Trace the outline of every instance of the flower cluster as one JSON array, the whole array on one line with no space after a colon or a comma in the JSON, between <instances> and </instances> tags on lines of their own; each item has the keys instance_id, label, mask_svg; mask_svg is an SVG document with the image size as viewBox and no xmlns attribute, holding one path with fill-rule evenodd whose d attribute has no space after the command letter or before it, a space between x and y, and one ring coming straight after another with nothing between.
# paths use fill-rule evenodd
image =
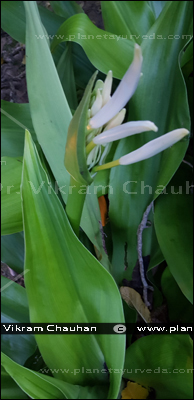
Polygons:
<instances>
[{"instance_id":1,"label":"flower cluster","mask_svg":"<svg viewBox=\"0 0 194 400\"><path fill-rule=\"evenodd\" d=\"M151 157L171 146L180 140L185 136L189 134L189 131L183 128L174 130L151 141L137 150L130 153L113 162L107 164L103 164L109 151L112 142L129 136L147 131L158 131L157 125L150 121L133 121L122 124L127 109L123 108L133 95L137 87L141 74L142 63L143 59L140 46L135 44L134 58L130 66L113 95L111 97L112 81L112 71L109 71L104 82L100 80L97 81L91 97L91 105L88 111L88 122L86 134L86 144L87 164L90 170L97 164L99 164L93 170L94 172L103 169L110 168L117 165L128 165Z\"/></svg>"}]
</instances>

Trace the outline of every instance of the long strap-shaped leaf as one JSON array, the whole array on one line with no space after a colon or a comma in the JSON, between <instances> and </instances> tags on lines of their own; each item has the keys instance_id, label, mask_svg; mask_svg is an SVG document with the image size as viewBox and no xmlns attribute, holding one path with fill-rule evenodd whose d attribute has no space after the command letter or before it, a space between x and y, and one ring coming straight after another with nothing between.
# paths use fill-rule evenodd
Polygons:
<instances>
[{"instance_id":1,"label":"long strap-shaped leaf","mask_svg":"<svg viewBox=\"0 0 194 400\"><path fill-rule=\"evenodd\" d=\"M29 323L29 312L26 292L25 288L24 288L17 283L10 280L2 276L1 279L1 322L10 324L15 323ZM33 335L27 335L22 333L18 335L12 334L11 329L7 333L1 335L1 348L4 353L12 358L16 362L20 364L24 364L27 359L33 354L37 346Z\"/></svg>"},{"instance_id":2,"label":"long strap-shaped leaf","mask_svg":"<svg viewBox=\"0 0 194 400\"><path fill-rule=\"evenodd\" d=\"M36 2L24 2L26 13L26 50L27 54L26 61L27 79L28 93L32 120L38 140L47 159L61 192L61 194L65 202L67 198L70 177L65 168L64 163L65 147L67 136L68 127L72 116L61 85L47 42L36 4ZM99 250L103 257L102 262L108 269L110 264L103 248L99 227L100 215L97 198L93 188L86 201L86 205L84 208L81 223L82 228L90 239Z\"/></svg>"},{"instance_id":3,"label":"long strap-shaped leaf","mask_svg":"<svg viewBox=\"0 0 194 400\"><path fill-rule=\"evenodd\" d=\"M36 143L36 136L34 131L30 114L30 110L29 103L20 104L18 103L12 103L1 99L1 114L2 118L1 133L1 156L14 157L18 157L23 156L25 127L30 131L33 139Z\"/></svg>"},{"instance_id":4,"label":"long strap-shaped leaf","mask_svg":"<svg viewBox=\"0 0 194 400\"><path fill-rule=\"evenodd\" d=\"M24 392L21 389L6 371L2 365L1 368L1 395L2 399L29 399L28 395Z\"/></svg>"},{"instance_id":5,"label":"long strap-shaped leaf","mask_svg":"<svg viewBox=\"0 0 194 400\"><path fill-rule=\"evenodd\" d=\"M181 126L190 130L190 121L186 89L180 70L179 61L179 55L192 33L192 2L168 2L160 15L148 33L150 39L142 42L143 61L142 70L143 74L136 91L130 102L130 120L143 120L147 119L153 121L159 128L157 133L144 133L126 138L120 141L114 156L115 160L131 151L135 150L151 140ZM168 183L182 161L188 145L188 140L180 142L154 157L135 164L111 169L109 185L114 195L109 190L109 216L112 230L113 246L113 256L112 260L113 274L117 282L121 282L125 278L130 280L132 272L137 260L137 230L147 206L158 196ZM143 256L150 255L152 229L145 229ZM124 259L126 241L128 246L127 257L128 267L125 272ZM159 39L161 37L170 39ZM179 40L175 39L179 36ZM120 211L118 214L118 206Z\"/></svg>"},{"instance_id":6,"label":"long strap-shaped leaf","mask_svg":"<svg viewBox=\"0 0 194 400\"><path fill-rule=\"evenodd\" d=\"M20 391L11 381L11 376L22 390L28 394L31 398L36 399L97 399L95 398L102 399L106 397L107 389L106 385L100 386L84 386L73 385L58 379L54 378L45 374L31 370L20 365L13 361L8 357L2 353L2 364L6 371L6 373L3 368L3 383L6 383L5 378L10 378L8 382L13 386L16 392ZM5 377L5 373L11 375L6 377ZM5 390L8 387L3 388L5 394ZM11 398L9 397L2 397L5 398ZM20 398L26 398L24 397L17 397Z\"/></svg>"},{"instance_id":7,"label":"long strap-shaped leaf","mask_svg":"<svg viewBox=\"0 0 194 400\"><path fill-rule=\"evenodd\" d=\"M121 1L123 2L115 1L102 1L101 3L103 19L106 30L115 34L121 36L121 38L128 39L132 40L140 45L143 39L143 34L145 38L148 31L151 27L155 20L153 12L149 6L147 1Z\"/></svg>"},{"instance_id":8,"label":"long strap-shaped leaf","mask_svg":"<svg viewBox=\"0 0 194 400\"><path fill-rule=\"evenodd\" d=\"M191 192L189 192L189 186L192 181L192 170L190 166L182 163L182 164L167 187L166 195L161 195L156 201L154 222L156 230L157 237L163 253L171 273L186 298L193 304L193 217L193 196Z\"/></svg>"},{"instance_id":9,"label":"long strap-shaped leaf","mask_svg":"<svg viewBox=\"0 0 194 400\"><path fill-rule=\"evenodd\" d=\"M87 56L95 67L104 73L107 74L111 67L113 71L113 76L116 78L121 79L132 61L134 50L134 42L131 40L127 40L126 37L123 38L102 30L96 27L85 14L79 14L73 16L63 23L58 30L51 44L51 51L53 52L58 45L63 42L69 40L77 43L82 46Z\"/></svg>"},{"instance_id":10,"label":"long strap-shaped leaf","mask_svg":"<svg viewBox=\"0 0 194 400\"><path fill-rule=\"evenodd\" d=\"M46 174L41 165L38 154L28 131L26 133L24 157L22 191L26 254L25 268L30 270L26 275L25 283L29 302L31 322L62 323L73 322L71 323L120 322L124 320L121 298L117 287L112 277L92 255L86 249L77 238L73 232L59 199L49 185ZM109 368L122 368L124 355L125 340L124 336L110 335L64 335L37 335L36 339L40 350L45 361L49 368L55 368L59 371L53 375L70 383L85 384L104 383L108 382L108 375L100 372L105 362ZM109 398L116 398L122 373L110 374L110 389ZM65 369L72 371L83 368L99 369L99 373L90 375L85 372L81 374L65 373Z\"/></svg>"}]
</instances>

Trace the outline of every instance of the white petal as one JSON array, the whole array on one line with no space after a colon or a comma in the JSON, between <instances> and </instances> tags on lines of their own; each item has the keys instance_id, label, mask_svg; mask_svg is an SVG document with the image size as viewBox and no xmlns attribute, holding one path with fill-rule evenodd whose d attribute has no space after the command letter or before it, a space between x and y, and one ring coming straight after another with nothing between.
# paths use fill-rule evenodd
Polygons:
<instances>
[{"instance_id":1,"label":"white petal","mask_svg":"<svg viewBox=\"0 0 194 400\"><path fill-rule=\"evenodd\" d=\"M181 129L177 129L172 131L153 140L136 150L124 156L119 159L119 164L122 165L126 165L135 163L146 159L156 155L174 144L180 140L184 137L189 134L189 131L183 128Z\"/></svg>"},{"instance_id":2,"label":"white petal","mask_svg":"<svg viewBox=\"0 0 194 400\"><path fill-rule=\"evenodd\" d=\"M112 144L113 143L108 143L105 147L103 152L102 153L101 157L98 164L100 165L104 164L105 161L108 154L111 148Z\"/></svg>"},{"instance_id":3,"label":"white petal","mask_svg":"<svg viewBox=\"0 0 194 400\"><path fill-rule=\"evenodd\" d=\"M93 141L96 144L103 144L107 143L127 137L132 135L147 131L151 131L151 130L156 132L158 129L154 123L150 121L133 121L129 122L119 126L103 132L94 138Z\"/></svg>"},{"instance_id":4,"label":"white petal","mask_svg":"<svg viewBox=\"0 0 194 400\"><path fill-rule=\"evenodd\" d=\"M103 132L104 132L120 125L121 125L125 117L126 111L126 109L124 108L114 117L113 117L105 127Z\"/></svg>"},{"instance_id":5,"label":"white petal","mask_svg":"<svg viewBox=\"0 0 194 400\"><path fill-rule=\"evenodd\" d=\"M93 116L101 109L102 105L102 96L100 92L100 89L97 90L97 95L95 100L91 108L91 112L90 110L92 116Z\"/></svg>"},{"instance_id":6,"label":"white petal","mask_svg":"<svg viewBox=\"0 0 194 400\"><path fill-rule=\"evenodd\" d=\"M104 84L102 92L102 97L103 101L102 102L102 106L103 106L110 100L110 96L112 87L112 73L111 69L108 73L104 82Z\"/></svg>"},{"instance_id":7,"label":"white petal","mask_svg":"<svg viewBox=\"0 0 194 400\"><path fill-rule=\"evenodd\" d=\"M90 153L87 158L87 164L89 167L89 169L93 167L95 164L99 162L101 155L101 146L98 146L94 148Z\"/></svg>"},{"instance_id":8,"label":"white petal","mask_svg":"<svg viewBox=\"0 0 194 400\"><path fill-rule=\"evenodd\" d=\"M122 79L119 85L111 98L99 112L89 121L89 125L93 128L96 128L102 126L115 116L127 103L134 93L138 84L140 76L142 63L143 59L140 46L136 44L135 45L134 58L132 63Z\"/></svg>"}]
</instances>

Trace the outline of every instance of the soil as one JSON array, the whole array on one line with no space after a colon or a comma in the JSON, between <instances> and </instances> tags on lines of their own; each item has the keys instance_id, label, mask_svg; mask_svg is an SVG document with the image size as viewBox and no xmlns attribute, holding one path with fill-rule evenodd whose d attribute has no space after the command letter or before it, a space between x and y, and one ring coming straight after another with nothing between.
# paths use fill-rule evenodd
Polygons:
<instances>
[{"instance_id":1,"label":"soil","mask_svg":"<svg viewBox=\"0 0 194 400\"><path fill-rule=\"evenodd\" d=\"M95 25L101 29L104 29L104 26L102 18L101 7L100 1L76 1L83 9L90 19Z\"/></svg>"},{"instance_id":2,"label":"soil","mask_svg":"<svg viewBox=\"0 0 194 400\"><path fill-rule=\"evenodd\" d=\"M28 102L27 89L26 85L25 62L25 46L17 42L13 39L5 32L1 30L1 94L1 99L11 102L18 103L24 103Z\"/></svg>"}]
</instances>

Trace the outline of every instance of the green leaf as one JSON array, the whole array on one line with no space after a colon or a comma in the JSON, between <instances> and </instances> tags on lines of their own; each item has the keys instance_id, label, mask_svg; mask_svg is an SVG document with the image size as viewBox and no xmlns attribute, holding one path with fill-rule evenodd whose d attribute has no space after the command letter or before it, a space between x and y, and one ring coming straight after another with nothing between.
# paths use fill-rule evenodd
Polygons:
<instances>
[{"instance_id":1,"label":"green leaf","mask_svg":"<svg viewBox=\"0 0 194 400\"><path fill-rule=\"evenodd\" d=\"M154 218L157 237L162 251L167 262L169 269L178 285L185 296L192 304L193 300L193 196L189 189L192 185L192 168L183 162L165 190L165 194L161 194L156 201L155 212L155 218Z\"/></svg>"},{"instance_id":2,"label":"green leaf","mask_svg":"<svg viewBox=\"0 0 194 400\"><path fill-rule=\"evenodd\" d=\"M157 266L161 267L160 263L161 264L164 260L164 257L161 251L157 238L156 234L155 229L152 229L152 235L149 236L151 237L146 236L151 239L150 259L146 275L149 281L154 288L153 297L153 301L154 309L161 306L163 302L163 296L161 292L161 285L160 280L159 278L159 282L154 274L153 276L153 268ZM143 232L147 231L149 229L147 229ZM153 221L152 224L154 225Z\"/></svg>"},{"instance_id":3,"label":"green leaf","mask_svg":"<svg viewBox=\"0 0 194 400\"><path fill-rule=\"evenodd\" d=\"M187 89L188 100L190 112L191 122L191 132L193 132L193 111L192 113L193 107L193 89L192 91L193 85L193 38L192 38L187 46L185 46L183 53L182 51L181 65L182 71L185 81Z\"/></svg>"},{"instance_id":4,"label":"green leaf","mask_svg":"<svg viewBox=\"0 0 194 400\"><path fill-rule=\"evenodd\" d=\"M180 70L179 61L179 55L188 38L188 34L192 34L192 4L188 2L169 2L147 34L156 39L144 41L142 45L143 59L142 75L137 90L130 102L130 120L152 120L159 128L157 133L149 132L136 135L121 140L114 155L115 160L128 153L135 150L154 138L162 135L174 129L183 127L189 130L190 122L186 89ZM147 160L127 166L120 166L111 169L109 184L114 194L109 190L109 199L110 203L109 216L111 224L114 250L112 260L113 274L117 282L121 282L123 278L131 279L132 272L137 260L137 230L146 209L153 199L157 197L168 183L180 164L183 158L188 145L188 140L178 143L161 153ZM158 34L164 37L173 34L186 35L180 40L156 40ZM128 269L124 271L124 250L126 241L128 245ZM152 236L152 231L150 227L145 234ZM149 255L143 248L143 256ZM165 58L161 64L161 57Z\"/></svg>"},{"instance_id":5,"label":"green leaf","mask_svg":"<svg viewBox=\"0 0 194 400\"><path fill-rule=\"evenodd\" d=\"M186 298L181 291L175 280L172 275L169 268L168 267L163 271L161 282L162 290L166 299L168 308L168 313L170 322L177 323L175 322L186 323L192 323L193 321L193 308L191 304Z\"/></svg>"},{"instance_id":6,"label":"green leaf","mask_svg":"<svg viewBox=\"0 0 194 400\"><path fill-rule=\"evenodd\" d=\"M29 104L22 104L12 103L2 100L1 101L2 124L1 139L1 155L11 157L18 157L23 156L24 144L25 129L28 129L30 131L34 141L37 142L36 136L34 130L32 123Z\"/></svg>"},{"instance_id":7,"label":"green leaf","mask_svg":"<svg viewBox=\"0 0 194 400\"><path fill-rule=\"evenodd\" d=\"M25 275L25 283L29 301L31 322L63 322L111 322L124 321L121 298L117 287L112 277L98 261L90 254L73 233L63 208L58 198L48 183L47 177L40 163L39 157L28 132L26 132L26 137L22 189L24 225L26 249L25 269L30 269L29 273ZM42 355L49 368L60 370L68 369L72 371L83 367L102 370L105 361L109 368L122 368L125 348L125 338L117 335L64 335L36 335L37 342ZM108 383L107 374L100 373L96 375L84 373L80 375L66 374L60 371L53 375L74 384L100 384ZM109 398L116 398L118 394L122 372L110 376L110 387ZM42 187L37 196L29 184L29 180L38 188L43 181ZM55 297L53 302L53 292Z\"/></svg>"},{"instance_id":8,"label":"green leaf","mask_svg":"<svg viewBox=\"0 0 194 400\"><path fill-rule=\"evenodd\" d=\"M18 322L25 323L29 322L29 317L28 304L26 292L25 288L15 282L8 279L2 276L1 279L2 304L2 316L3 322L10 323L14 323Z\"/></svg>"},{"instance_id":9,"label":"green leaf","mask_svg":"<svg viewBox=\"0 0 194 400\"><path fill-rule=\"evenodd\" d=\"M1 323L29 323L29 316L28 303L27 298L26 291L23 287L16 283L4 277L1 277L1 298L2 302L1 313ZM1 339L2 351L7 355L20 364L24 364L27 359L34 353L36 346L37 346L33 335L28 335L22 334L17 335L11 334L11 327L10 329L10 334L2 334Z\"/></svg>"},{"instance_id":10,"label":"green leaf","mask_svg":"<svg viewBox=\"0 0 194 400\"><path fill-rule=\"evenodd\" d=\"M183 54L182 53L181 64L181 68L185 67L187 65L191 62L192 62L192 67L193 65L193 37L192 39L186 48Z\"/></svg>"},{"instance_id":11,"label":"green leaf","mask_svg":"<svg viewBox=\"0 0 194 400\"><path fill-rule=\"evenodd\" d=\"M24 43L25 43L25 14L24 10L23 3L22 1L2 1L1 6L3 7L1 8L2 14L2 29L7 32L10 36L19 42ZM19 19L20 23L18 25L18 21Z\"/></svg>"},{"instance_id":12,"label":"green leaf","mask_svg":"<svg viewBox=\"0 0 194 400\"><path fill-rule=\"evenodd\" d=\"M158 18L158 17L162 11L166 4L167 3L171 3L168 1L169 2L165 1L148 1L148 3L150 6L156 18Z\"/></svg>"},{"instance_id":13,"label":"green leaf","mask_svg":"<svg viewBox=\"0 0 194 400\"><path fill-rule=\"evenodd\" d=\"M66 399L64 398L73 399L102 399L106 398L107 394L107 386L94 386L84 387L70 384L59 379L54 378L25 368L14 362L10 359L4 354L2 354L2 363L5 369L14 379L18 384L31 398L38 399Z\"/></svg>"},{"instance_id":14,"label":"green leaf","mask_svg":"<svg viewBox=\"0 0 194 400\"><path fill-rule=\"evenodd\" d=\"M137 315L138 315L135 309L127 305L127 304L123 299L123 306L125 318L125 322L131 324L131 323L135 324L137 321ZM127 345L130 345L132 340L133 334L127 334L126 339L127 337Z\"/></svg>"},{"instance_id":15,"label":"green leaf","mask_svg":"<svg viewBox=\"0 0 194 400\"><path fill-rule=\"evenodd\" d=\"M92 88L97 74L97 70L90 80L87 86L83 97L73 117L69 126L65 154L65 166L71 177L69 189L73 190L73 193L69 192L66 208L67 216L76 235L79 236L79 227L88 186L92 183L93 179L88 170L86 152L86 145L85 141L87 125L89 104L90 104Z\"/></svg>"},{"instance_id":16,"label":"green leaf","mask_svg":"<svg viewBox=\"0 0 194 400\"><path fill-rule=\"evenodd\" d=\"M97 249L97 253L100 253L98 258L102 265L110 272L111 270L111 265L107 255L104 249L104 238L101 227L101 217L100 210L98 202L97 193L97 188L94 182L88 187L88 193L86 197L82 214L81 221L81 226L84 230L89 238Z\"/></svg>"},{"instance_id":17,"label":"green leaf","mask_svg":"<svg viewBox=\"0 0 194 400\"><path fill-rule=\"evenodd\" d=\"M81 7L74 1L52 1L50 2L53 9L56 14L61 16L65 18L66 19L77 13L83 13L83 11Z\"/></svg>"},{"instance_id":18,"label":"green leaf","mask_svg":"<svg viewBox=\"0 0 194 400\"><path fill-rule=\"evenodd\" d=\"M92 64L98 69L104 73L107 74L110 69L113 71L113 76L120 79L124 74L128 68L129 64L132 62L134 51L134 42L127 40L120 40L117 36L96 27L85 14L78 14L70 18L62 24L54 38L51 45L51 51L53 52L56 46L67 40L75 42L81 45Z\"/></svg>"},{"instance_id":19,"label":"green leaf","mask_svg":"<svg viewBox=\"0 0 194 400\"><path fill-rule=\"evenodd\" d=\"M65 202L67 199L69 183L69 175L65 168L64 163L65 148L68 128L71 118L71 114L64 94L45 38L38 40L35 35L39 34L44 35L36 7L33 1L27 4L27 30L28 32L26 40L27 62L27 75L28 93L33 124L35 128L37 137L59 187L59 190ZM102 262L109 269L109 262L104 250L99 228L100 214L97 197L94 192L86 197L86 203L84 207L81 222L81 226L91 240L98 249L102 255Z\"/></svg>"},{"instance_id":20,"label":"green leaf","mask_svg":"<svg viewBox=\"0 0 194 400\"><path fill-rule=\"evenodd\" d=\"M4 399L27 399L29 398L20 388L16 383L6 371L2 365L1 368L1 398Z\"/></svg>"},{"instance_id":21,"label":"green leaf","mask_svg":"<svg viewBox=\"0 0 194 400\"><path fill-rule=\"evenodd\" d=\"M74 42L75 43L71 42L72 46L73 52L72 50L73 58L73 63L74 71L75 75L76 85L83 90L85 90L89 80L95 71L96 69L91 63L87 56L86 55L82 47L78 44ZM55 51L53 55L54 57L55 53Z\"/></svg>"},{"instance_id":22,"label":"green leaf","mask_svg":"<svg viewBox=\"0 0 194 400\"><path fill-rule=\"evenodd\" d=\"M192 361L193 344L189 335L175 335L171 334L167 335L153 335L143 337L136 341L127 349L124 370L125 368L124 378L132 380L144 386L148 386L154 388L156 392L156 399L192 399L192 385L193 387L192 370L193 366Z\"/></svg>"},{"instance_id":23,"label":"green leaf","mask_svg":"<svg viewBox=\"0 0 194 400\"><path fill-rule=\"evenodd\" d=\"M57 65L57 70L63 89L69 105L72 110L75 110L77 107L77 99L76 92L75 79L72 60L72 48L71 43L67 43L66 48L63 53Z\"/></svg>"},{"instance_id":24,"label":"green leaf","mask_svg":"<svg viewBox=\"0 0 194 400\"><path fill-rule=\"evenodd\" d=\"M11 235L6 235L1 237L1 260L5 263L11 268L15 271L19 273L23 272L24 262L24 241L23 232L21 232Z\"/></svg>"},{"instance_id":25,"label":"green leaf","mask_svg":"<svg viewBox=\"0 0 194 400\"><path fill-rule=\"evenodd\" d=\"M2 353L2 364L6 371L16 381L23 391L25 391L31 398L38 399L44 398L45 399L62 399L66 398L63 392L55 386L55 380L53 378L42 375L37 372L29 370L11 360L11 359ZM51 381L53 380L53 384L49 382Z\"/></svg>"},{"instance_id":26,"label":"green leaf","mask_svg":"<svg viewBox=\"0 0 194 400\"><path fill-rule=\"evenodd\" d=\"M22 157L15 158L7 157L2 157L1 161L2 169L2 180L1 189L2 195L1 210L2 214L1 229L1 234L6 235L22 231L23 230L22 213L21 205L20 188L22 168Z\"/></svg>"},{"instance_id":27,"label":"green leaf","mask_svg":"<svg viewBox=\"0 0 194 400\"><path fill-rule=\"evenodd\" d=\"M25 11L23 1L2 1L2 26L3 30L9 34L13 38L18 42L25 43L25 36L26 22ZM49 35L53 35L64 21L65 19L53 13L45 8L40 6L39 9L43 25L44 25Z\"/></svg>"},{"instance_id":28,"label":"green leaf","mask_svg":"<svg viewBox=\"0 0 194 400\"><path fill-rule=\"evenodd\" d=\"M150 260L147 272L148 273L156 266L162 263L163 260L164 262L164 257L161 251L157 238L155 229L153 229L153 232L151 240L151 247ZM153 220L152 222L154 222Z\"/></svg>"},{"instance_id":29,"label":"green leaf","mask_svg":"<svg viewBox=\"0 0 194 400\"><path fill-rule=\"evenodd\" d=\"M35 2L24 2L26 10L26 19L27 23L26 38L26 67L28 94L30 103L31 115L37 136L39 142L47 159L54 174L57 179L59 187L70 179L64 166L64 155L67 130L72 116L65 96L62 89L60 81L45 38L36 4ZM43 39L37 40L35 34L43 35ZM40 74L40 64L42 72Z\"/></svg>"},{"instance_id":30,"label":"green leaf","mask_svg":"<svg viewBox=\"0 0 194 400\"><path fill-rule=\"evenodd\" d=\"M148 31L151 27L155 21L154 15L146 1L121 1L123 2L115 1L101 1L102 13L104 24L106 31L111 32L119 36L120 35L123 40L129 39L134 41L136 43L141 44L142 40L142 36L147 34Z\"/></svg>"},{"instance_id":31,"label":"green leaf","mask_svg":"<svg viewBox=\"0 0 194 400\"><path fill-rule=\"evenodd\" d=\"M34 371L45 373L42 371L47 369L46 375L47 374L52 377L52 372L50 371L48 371L47 367L43 359L38 347L37 346L34 352L25 362L24 367Z\"/></svg>"},{"instance_id":32,"label":"green leaf","mask_svg":"<svg viewBox=\"0 0 194 400\"><path fill-rule=\"evenodd\" d=\"M67 139L65 153L65 166L70 175L78 182L86 186L91 184L93 180L88 170L86 159L86 152L85 135L87 123L87 114L93 86L97 73L97 71L93 76L89 82L82 99L73 117L69 126Z\"/></svg>"}]
</instances>

